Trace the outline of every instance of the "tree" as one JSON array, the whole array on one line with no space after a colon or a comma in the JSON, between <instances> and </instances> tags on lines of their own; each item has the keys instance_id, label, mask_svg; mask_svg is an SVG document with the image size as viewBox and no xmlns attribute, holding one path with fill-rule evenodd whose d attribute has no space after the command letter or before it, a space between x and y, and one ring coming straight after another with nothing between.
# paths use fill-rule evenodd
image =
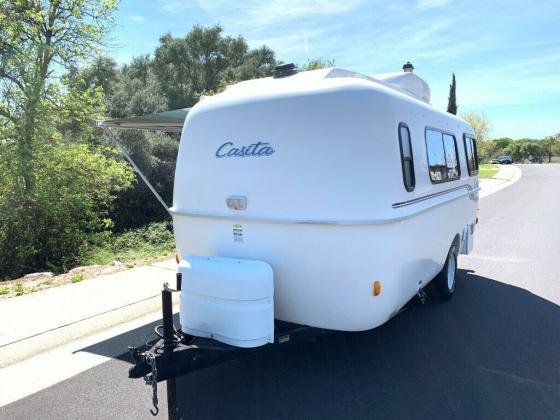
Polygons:
<instances>
[{"instance_id":1,"label":"tree","mask_svg":"<svg viewBox=\"0 0 560 420\"><path fill-rule=\"evenodd\" d=\"M111 15L116 5L116 1L78 0L41 1L37 0L5 0L0 6L0 94L3 98L3 103L0 107L0 116L13 126L18 149L14 168L20 178L21 194L27 197L33 191L35 182L34 159L36 155L41 129L52 109L51 102L56 102L57 87L52 80L54 67L70 69L81 59L89 55L99 47L103 34L107 31Z\"/></svg>"},{"instance_id":2,"label":"tree","mask_svg":"<svg viewBox=\"0 0 560 420\"><path fill-rule=\"evenodd\" d=\"M127 166L117 160L113 150L100 146L90 122L104 114L103 88L79 74L77 69L84 60L92 58L101 45L103 36L107 31L116 2L109 0L4 0L0 5L0 105L0 269L0 276L16 276L32 270L47 268L60 269L77 260L89 234L110 227L111 223L107 216L116 192L128 188L132 182L131 172Z\"/></svg>"},{"instance_id":3,"label":"tree","mask_svg":"<svg viewBox=\"0 0 560 420\"><path fill-rule=\"evenodd\" d=\"M555 141L555 143L552 149L553 155L558 156L560 156L560 133L558 133L553 136L552 136Z\"/></svg>"},{"instance_id":4,"label":"tree","mask_svg":"<svg viewBox=\"0 0 560 420\"><path fill-rule=\"evenodd\" d=\"M480 112L470 112L462 115L462 117L466 122L470 124L473 129L475 138L477 142L477 149L480 160L489 158L493 152L493 147L494 145L487 141L488 138L491 131L491 125L489 120L485 114Z\"/></svg>"},{"instance_id":5,"label":"tree","mask_svg":"<svg viewBox=\"0 0 560 420\"><path fill-rule=\"evenodd\" d=\"M456 94L456 80L455 75L456 74L452 73L452 81L450 85L450 89L449 94L447 112L448 112L454 115L458 114L457 113Z\"/></svg>"},{"instance_id":6,"label":"tree","mask_svg":"<svg viewBox=\"0 0 560 420\"><path fill-rule=\"evenodd\" d=\"M500 152L512 143L513 141L512 139L507 137L503 137L503 138L494 139L493 141L495 144L495 148Z\"/></svg>"},{"instance_id":7,"label":"tree","mask_svg":"<svg viewBox=\"0 0 560 420\"><path fill-rule=\"evenodd\" d=\"M174 102L184 100L184 96L179 91L181 87L174 84L174 80L169 80L165 83L160 81L154 69L154 64L148 55L133 58L132 62L123 66L114 81L109 87L109 92L107 96L108 110L111 117L122 117L142 115L170 109L169 102ZM176 108L182 107L177 104ZM186 104L187 107L193 104ZM169 92L169 97L165 95Z\"/></svg>"},{"instance_id":8,"label":"tree","mask_svg":"<svg viewBox=\"0 0 560 420\"><path fill-rule=\"evenodd\" d=\"M514 141L504 149L503 148L503 153L506 155L511 157L514 162L519 162L523 161L526 157L525 153L526 151L527 150L522 150L522 142L518 141Z\"/></svg>"},{"instance_id":9,"label":"tree","mask_svg":"<svg viewBox=\"0 0 560 420\"><path fill-rule=\"evenodd\" d=\"M314 59L311 59L307 61L307 63L302 66L302 69L306 71L309 70L315 70L325 68L334 67L335 65L335 60L333 59L318 58Z\"/></svg>"},{"instance_id":10,"label":"tree","mask_svg":"<svg viewBox=\"0 0 560 420\"><path fill-rule=\"evenodd\" d=\"M560 155L560 133L555 136L550 136L541 141L542 146L549 163L551 162L553 156Z\"/></svg>"},{"instance_id":11,"label":"tree","mask_svg":"<svg viewBox=\"0 0 560 420\"><path fill-rule=\"evenodd\" d=\"M524 158L529 160L534 163L542 163L546 153L541 141L529 141L522 144L521 149L522 154Z\"/></svg>"},{"instance_id":12,"label":"tree","mask_svg":"<svg viewBox=\"0 0 560 420\"><path fill-rule=\"evenodd\" d=\"M482 112L468 112L470 113L463 114L462 117L466 122L470 124L474 131L475 139L480 142L487 140L491 131L491 125L490 121L486 115Z\"/></svg>"},{"instance_id":13,"label":"tree","mask_svg":"<svg viewBox=\"0 0 560 420\"><path fill-rule=\"evenodd\" d=\"M273 52L264 46L256 50L250 50L244 38L240 37L222 36L223 29L218 25L208 28L196 26L183 38L177 38L167 34L160 38L160 44L154 53L153 70L160 83L160 87L168 102L167 106L171 109L191 106L199 100L200 96L215 93L225 88L226 84L248 79L269 76L276 63Z\"/></svg>"},{"instance_id":14,"label":"tree","mask_svg":"<svg viewBox=\"0 0 560 420\"><path fill-rule=\"evenodd\" d=\"M68 77L76 87L82 90L90 88L101 88L106 96L107 95L113 94L112 89L118 77L118 72L119 70L116 62L110 57L101 56L96 58L93 62L83 69L73 68L69 72Z\"/></svg>"}]
</instances>

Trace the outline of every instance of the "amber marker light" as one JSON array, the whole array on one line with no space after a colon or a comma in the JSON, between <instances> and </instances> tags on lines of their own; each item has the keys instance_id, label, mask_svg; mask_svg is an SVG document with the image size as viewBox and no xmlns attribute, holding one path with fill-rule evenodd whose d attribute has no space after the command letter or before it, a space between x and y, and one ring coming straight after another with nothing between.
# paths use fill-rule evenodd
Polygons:
<instances>
[{"instance_id":1,"label":"amber marker light","mask_svg":"<svg viewBox=\"0 0 560 420\"><path fill-rule=\"evenodd\" d=\"M374 281L373 286L373 295L376 296L380 295L381 291L381 282L379 281Z\"/></svg>"},{"instance_id":2,"label":"amber marker light","mask_svg":"<svg viewBox=\"0 0 560 420\"><path fill-rule=\"evenodd\" d=\"M177 264L181 263L180 262L180 260L179 255L177 250L175 253L175 259Z\"/></svg>"}]
</instances>

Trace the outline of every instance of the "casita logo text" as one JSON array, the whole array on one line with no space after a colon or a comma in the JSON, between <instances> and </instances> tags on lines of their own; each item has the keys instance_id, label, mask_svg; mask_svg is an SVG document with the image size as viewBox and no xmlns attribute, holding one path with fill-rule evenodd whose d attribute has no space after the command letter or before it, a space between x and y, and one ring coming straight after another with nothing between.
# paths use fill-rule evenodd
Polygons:
<instances>
[{"instance_id":1,"label":"casita logo text","mask_svg":"<svg viewBox=\"0 0 560 420\"><path fill-rule=\"evenodd\" d=\"M249 145L239 147L235 147L235 144L232 142L226 142L217 149L215 153L216 158L237 157L260 157L269 156L276 152L269 143L261 142L254 143Z\"/></svg>"}]
</instances>

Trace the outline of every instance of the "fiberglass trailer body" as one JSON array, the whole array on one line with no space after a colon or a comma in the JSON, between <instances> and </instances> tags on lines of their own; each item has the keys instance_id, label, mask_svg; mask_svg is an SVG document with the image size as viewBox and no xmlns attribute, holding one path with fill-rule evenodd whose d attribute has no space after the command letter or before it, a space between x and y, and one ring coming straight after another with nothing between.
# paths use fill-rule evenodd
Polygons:
<instances>
[{"instance_id":1,"label":"fiberglass trailer body","mask_svg":"<svg viewBox=\"0 0 560 420\"><path fill-rule=\"evenodd\" d=\"M477 213L478 187L476 152L472 128L460 118L429 106L429 86L411 72L384 75L374 78L335 68L282 75L239 83L216 95L204 99L190 110L183 128L177 162L172 213L183 281L181 297L181 326L186 334L211 337L236 346L251 347L274 341L273 319L328 329L350 331L368 330L385 322L443 270L439 281L445 295L453 293L457 252L470 252Z\"/></svg>"},{"instance_id":2,"label":"fiberglass trailer body","mask_svg":"<svg viewBox=\"0 0 560 420\"><path fill-rule=\"evenodd\" d=\"M137 118L102 122L105 127L158 129L182 132L176 168L172 213L181 275L180 318L182 332L189 336L208 337L239 347L254 347L274 342L274 320L334 330L357 331L374 328L387 321L434 278L441 294L448 298L454 291L457 254L470 252L477 215L478 187L476 149L472 128L460 118L431 107L429 86L405 65L405 72L370 77L336 68L299 72L287 64L279 67L272 77L238 83L213 96L205 98L189 110L179 110Z\"/></svg>"}]
</instances>

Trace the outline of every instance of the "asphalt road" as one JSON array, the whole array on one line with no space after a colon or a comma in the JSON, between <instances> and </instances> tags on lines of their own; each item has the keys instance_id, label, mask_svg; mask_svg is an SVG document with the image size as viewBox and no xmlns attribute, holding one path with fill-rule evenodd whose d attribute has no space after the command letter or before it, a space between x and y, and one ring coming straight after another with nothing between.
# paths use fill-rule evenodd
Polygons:
<instances>
[{"instance_id":1,"label":"asphalt road","mask_svg":"<svg viewBox=\"0 0 560 420\"><path fill-rule=\"evenodd\" d=\"M338 333L322 337L318 341L295 344L280 351L257 355L197 372L179 381L189 410L187 418L200 419L239 418L243 419L406 418L472 418L545 419L560 418L560 165L522 165L523 178L514 185L481 200L474 254L460 259L460 271L455 298L445 304L434 300L425 305L415 305L378 329L361 333ZM150 418L150 389L140 380L127 380L128 357L124 355L0 409L0 417L13 419L110 418ZM144 336L150 334L151 326L146 326L82 350L109 355L129 344L141 344ZM165 401L165 388L160 386L160 401ZM164 403L159 418L167 416Z\"/></svg>"}]
</instances>

